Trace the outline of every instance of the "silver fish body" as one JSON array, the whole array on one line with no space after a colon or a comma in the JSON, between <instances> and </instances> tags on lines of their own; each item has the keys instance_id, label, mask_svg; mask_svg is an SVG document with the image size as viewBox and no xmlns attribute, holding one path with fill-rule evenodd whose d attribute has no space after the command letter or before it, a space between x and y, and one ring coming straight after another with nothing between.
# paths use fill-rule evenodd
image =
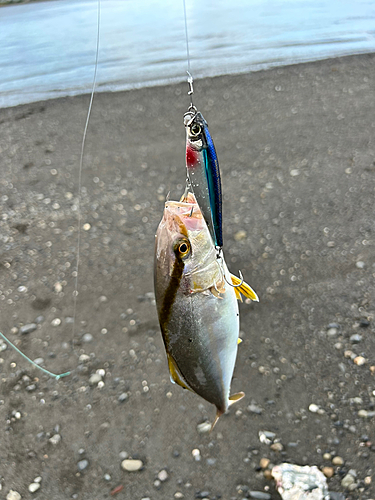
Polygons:
<instances>
[{"instance_id":1,"label":"silver fish body","mask_svg":"<svg viewBox=\"0 0 375 500\"><path fill-rule=\"evenodd\" d=\"M223 258L220 262L206 223L193 195L189 194L187 200L183 202L166 201L164 213L156 234L155 263L155 295L160 324L168 359L169 368L173 381L197 394L217 407L217 418L226 411L230 403L241 398L243 393L230 397L230 387L236 359L239 333L239 317L236 290L226 282L231 282L231 277Z\"/></svg>"}]
</instances>

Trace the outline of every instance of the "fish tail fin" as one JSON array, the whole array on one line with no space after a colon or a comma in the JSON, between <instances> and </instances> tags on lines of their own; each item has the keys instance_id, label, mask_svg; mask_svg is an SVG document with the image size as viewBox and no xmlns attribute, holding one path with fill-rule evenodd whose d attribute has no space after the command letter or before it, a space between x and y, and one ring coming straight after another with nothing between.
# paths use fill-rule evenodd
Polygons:
<instances>
[{"instance_id":1,"label":"fish tail fin","mask_svg":"<svg viewBox=\"0 0 375 500\"><path fill-rule=\"evenodd\" d=\"M245 392L239 392L229 397L228 406L229 407L238 401L239 401L245 396ZM210 432L211 433L217 423L219 419L225 412L222 410L218 408L216 414L214 422L213 422L211 427Z\"/></svg>"},{"instance_id":2,"label":"fish tail fin","mask_svg":"<svg viewBox=\"0 0 375 500\"><path fill-rule=\"evenodd\" d=\"M231 275L232 282L235 287L236 295L237 299L239 299L239 293L252 300L253 301L259 302L259 299L256 293L247 283L243 281L241 285L241 279L233 275Z\"/></svg>"},{"instance_id":3,"label":"fish tail fin","mask_svg":"<svg viewBox=\"0 0 375 500\"><path fill-rule=\"evenodd\" d=\"M217 409L217 410L216 414L215 419L211 426L210 433L210 435L213 430L216 424L221 416L224 412L221 410Z\"/></svg>"}]
</instances>

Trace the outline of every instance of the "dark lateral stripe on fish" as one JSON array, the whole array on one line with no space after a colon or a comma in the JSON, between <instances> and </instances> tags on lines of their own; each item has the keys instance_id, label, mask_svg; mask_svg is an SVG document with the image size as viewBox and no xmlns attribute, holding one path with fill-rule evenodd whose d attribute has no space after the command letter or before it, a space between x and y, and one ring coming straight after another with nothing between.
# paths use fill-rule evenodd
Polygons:
<instances>
[{"instance_id":1,"label":"dark lateral stripe on fish","mask_svg":"<svg viewBox=\"0 0 375 500\"><path fill-rule=\"evenodd\" d=\"M165 334L165 328L170 318L173 303L174 303L180 283L184 268L184 262L180 258L176 257L174 264L170 281L164 295L162 307L160 311L159 321L162 328L163 333Z\"/></svg>"}]
</instances>

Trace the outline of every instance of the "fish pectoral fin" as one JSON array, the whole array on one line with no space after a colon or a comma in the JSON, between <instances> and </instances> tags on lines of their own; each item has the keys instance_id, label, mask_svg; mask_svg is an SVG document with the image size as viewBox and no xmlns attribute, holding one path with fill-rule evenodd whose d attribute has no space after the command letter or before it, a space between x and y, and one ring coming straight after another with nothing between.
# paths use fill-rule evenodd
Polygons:
<instances>
[{"instance_id":1,"label":"fish pectoral fin","mask_svg":"<svg viewBox=\"0 0 375 500\"><path fill-rule=\"evenodd\" d=\"M210 292L217 298L222 300L224 298L220 296L220 292L217 290L215 286L211 286L213 287L210 287Z\"/></svg>"},{"instance_id":2,"label":"fish pectoral fin","mask_svg":"<svg viewBox=\"0 0 375 500\"><path fill-rule=\"evenodd\" d=\"M179 385L185 389L187 389L193 392L191 388L187 385L182 376L175 361L172 356L168 353L167 352L168 365L170 373L170 376L172 383L175 383Z\"/></svg>"},{"instance_id":3,"label":"fish pectoral fin","mask_svg":"<svg viewBox=\"0 0 375 500\"><path fill-rule=\"evenodd\" d=\"M235 403L241 400L245 395L245 393L243 392L239 392L229 397L229 401L228 405L229 407Z\"/></svg>"},{"instance_id":4,"label":"fish pectoral fin","mask_svg":"<svg viewBox=\"0 0 375 500\"><path fill-rule=\"evenodd\" d=\"M241 279L233 275L231 275L232 282L235 287L236 294L237 300L238 298L239 293L240 293L253 301L259 302L259 299L255 291L245 282L244 281L241 285Z\"/></svg>"}]
</instances>

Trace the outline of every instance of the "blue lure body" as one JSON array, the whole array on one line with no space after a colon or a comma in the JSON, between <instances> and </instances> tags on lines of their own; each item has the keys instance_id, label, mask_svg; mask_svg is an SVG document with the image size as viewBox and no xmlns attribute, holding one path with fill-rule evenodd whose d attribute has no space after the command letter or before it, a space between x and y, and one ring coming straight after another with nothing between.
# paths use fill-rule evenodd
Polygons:
<instances>
[{"instance_id":1,"label":"blue lure body","mask_svg":"<svg viewBox=\"0 0 375 500\"><path fill-rule=\"evenodd\" d=\"M215 147L213 141L209 132L207 123L200 112L187 112L184 118L187 133L186 156L186 164L188 176L190 183L198 204L208 227L215 246L221 248L223 245L222 222L222 196L220 172L218 159Z\"/></svg>"}]
</instances>

